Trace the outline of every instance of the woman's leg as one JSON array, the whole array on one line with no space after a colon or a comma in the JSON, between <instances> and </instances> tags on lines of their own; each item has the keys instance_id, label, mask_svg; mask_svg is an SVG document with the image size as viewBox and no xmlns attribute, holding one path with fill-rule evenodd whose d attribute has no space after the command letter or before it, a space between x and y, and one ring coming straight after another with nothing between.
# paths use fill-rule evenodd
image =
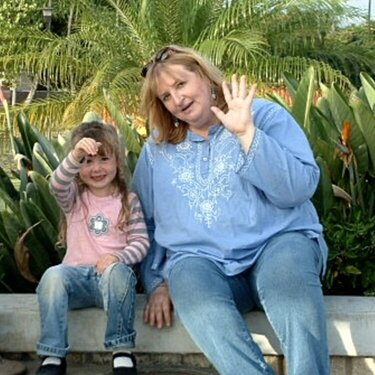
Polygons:
<instances>
[{"instance_id":1,"label":"woman's leg","mask_svg":"<svg viewBox=\"0 0 375 375\"><path fill-rule=\"evenodd\" d=\"M41 324L41 335L40 340L37 344L37 353L42 356L48 356L65 357L69 351L68 340L68 309L95 306L94 283L90 282L90 268L61 265L57 265L46 270L41 279L37 289L37 294L39 305Z\"/></svg>"},{"instance_id":2,"label":"woman's leg","mask_svg":"<svg viewBox=\"0 0 375 375\"><path fill-rule=\"evenodd\" d=\"M240 279L230 278L224 275L213 262L201 258L191 257L179 261L170 272L169 287L174 306L182 322L195 342L216 368L221 375L247 375L274 374L272 370L264 360L263 356L257 344L253 341L246 324L236 305L232 288L236 288L236 283L239 291L242 287ZM250 295L246 296L250 301Z\"/></svg>"},{"instance_id":3,"label":"woman's leg","mask_svg":"<svg viewBox=\"0 0 375 375\"><path fill-rule=\"evenodd\" d=\"M114 348L118 347L127 348L133 348L135 345L135 334L134 326L135 304L136 290L135 292L136 278L134 272L130 267L122 263L114 263L105 270L99 282L99 287L102 297L103 303L103 307L107 314L107 325L104 344L106 348Z\"/></svg>"},{"instance_id":4,"label":"woman's leg","mask_svg":"<svg viewBox=\"0 0 375 375\"><path fill-rule=\"evenodd\" d=\"M253 268L249 276L254 295L258 295L258 301L263 308L281 343L282 348L287 360L288 370L288 375L326 375L330 373L329 366L329 357L326 333L326 322L323 298L320 279L320 273L322 269L322 258L317 242L308 238L304 235L299 233L286 233L271 239Z\"/></svg>"}]
</instances>

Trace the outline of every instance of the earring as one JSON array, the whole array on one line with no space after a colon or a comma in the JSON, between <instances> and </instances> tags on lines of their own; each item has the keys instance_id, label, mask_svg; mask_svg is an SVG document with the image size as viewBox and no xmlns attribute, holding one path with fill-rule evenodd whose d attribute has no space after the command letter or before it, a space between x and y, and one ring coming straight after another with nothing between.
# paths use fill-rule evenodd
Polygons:
<instances>
[{"instance_id":1,"label":"earring","mask_svg":"<svg viewBox=\"0 0 375 375\"><path fill-rule=\"evenodd\" d=\"M217 97L216 89L217 88L213 87L211 89L211 96L214 101L218 98Z\"/></svg>"},{"instance_id":2,"label":"earring","mask_svg":"<svg viewBox=\"0 0 375 375\"><path fill-rule=\"evenodd\" d=\"M176 118L174 120L174 124L175 128L178 128L180 124L179 120Z\"/></svg>"}]
</instances>

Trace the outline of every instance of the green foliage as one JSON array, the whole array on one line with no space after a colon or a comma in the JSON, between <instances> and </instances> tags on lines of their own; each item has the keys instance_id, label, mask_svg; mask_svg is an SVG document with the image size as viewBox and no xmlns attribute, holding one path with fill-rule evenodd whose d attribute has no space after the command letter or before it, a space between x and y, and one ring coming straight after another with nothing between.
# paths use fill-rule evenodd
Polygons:
<instances>
[{"instance_id":1,"label":"green foliage","mask_svg":"<svg viewBox=\"0 0 375 375\"><path fill-rule=\"evenodd\" d=\"M280 85L283 72L288 71L300 80L302 73L312 64L324 82L335 80L342 86L350 86L349 81L332 62L343 55L355 64L365 52L367 61L371 61L373 49L341 48L345 43L338 40L334 48L323 48L323 36L331 33L345 17L349 17L353 12L344 6L344 0L302 0L298 1L280 0L271 1L243 0L232 1L222 0L110 0L104 1L81 0L54 1L52 30L36 30L25 27L8 36L0 35L0 44L6 49L6 53L0 55L0 69L14 74L25 73L44 86L49 86L53 92L48 98L35 100L31 105L16 107L15 111L27 111L28 118L41 129L59 129L78 125L82 113L93 111L102 114L104 103L105 90L126 114L137 114L139 107L140 68L148 62L155 51L163 45L173 43L195 48L206 56L228 75L234 72L247 75L250 80L272 85ZM0 123L5 124L5 117L0 117Z\"/></svg>"},{"instance_id":2,"label":"green foliage","mask_svg":"<svg viewBox=\"0 0 375 375\"><path fill-rule=\"evenodd\" d=\"M337 215L340 213L331 214L323 218L323 224L325 228L326 237L329 250L328 266L324 285L326 294L362 294L375 296L375 216L369 218L363 215L362 211L357 211L352 213L350 220L339 220Z\"/></svg>"},{"instance_id":3,"label":"green foliage","mask_svg":"<svg viewBox=\"0 0 375 375\"><path fill-rule=\"evenodd\" d=\"M0 14L1 34L5 37L11 37L12 33L17 33L19 29L26 27L31 30L38 30L42 24L42 15L41 8L44 3L40 0L2 0L0 4ZM7 72L7 73L0 68L0 82L9 86L12 86L16 78L16 75L12 75L11 72ZM6 43L0 43L0 56L6 53Z\"/></svg>"},{"instance_id":4,"label":"green foliage","mask_svg":"<svg viewBox=\"0 0 375 375\"><path fill-rule=\"evenodd\" d=\"M375 268L374 264L375 244L375 93L375 82L366 72L360 75L362 86L358 90L354 89L350 94L346 94L334 83L329 87L318 83L315 70L310 67L299 82L290 75L285 74L285 81L293 103L289 106L275 95L274 99L287 108L303 128L311 144L321 171L321 179L313 200L325 227L325 236L330 249L327 275L325 281L326 292L333 293L375 294Z\"/></svg>"}]
</instances>

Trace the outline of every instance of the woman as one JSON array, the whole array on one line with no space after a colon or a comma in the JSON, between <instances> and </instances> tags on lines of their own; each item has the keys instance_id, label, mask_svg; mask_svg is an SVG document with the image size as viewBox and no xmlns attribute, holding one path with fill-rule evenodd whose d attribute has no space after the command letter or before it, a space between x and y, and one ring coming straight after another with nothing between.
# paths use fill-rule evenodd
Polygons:
<instances>
[{"instance_id":1,"label":"woman","mask_svg":"<svg viewBox=\"0 0 375 375\"><path fill-rule=\"evenodd\" d=\"M222 375L274 374L251 335L241 314L256 308L264 310L279 340L287 361L289 374L329 375L329 358L327 345L324 306L320 279L325 267L327 251L316 212L310 200L319 182L319 171L304 133L287 111L272 102L255 98L255 84L247 91L246 78L233 76L229 87L218 70L192 50L175 46L167 46L158 52L149 64L144 67L143 107L155 130L143 149L134 175L133 186L143 206L152 246L142 265L141 271L148 298L144 313L145 321L159 327L171 324L171 299L178 315L194 341Z\"/></svg>"}]
</instances>

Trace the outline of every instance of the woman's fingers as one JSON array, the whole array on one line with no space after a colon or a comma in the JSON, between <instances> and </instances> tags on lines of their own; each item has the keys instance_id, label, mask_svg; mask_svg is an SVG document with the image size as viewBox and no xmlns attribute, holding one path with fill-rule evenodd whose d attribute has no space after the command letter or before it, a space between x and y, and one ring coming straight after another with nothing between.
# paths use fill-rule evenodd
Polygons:
<instances>
[{"instance_id":1,"label":"woman's fingers","mask_svg":"<svg viewBox=\"0 0 375 375\"><path fill-rule=\"evenodd\" d=\"M172 313L173 307L169 296L168 289L164 286L160 286L150 295L148 300L144 308L143 315L144 322L152 326L155 326L159 328L168 327L172 325Z\"/></svg>"},{"instance_id":2,"label":"woman's fingers","mask_svg":"<svg viewBox=\"0 0 375 375\"><path fill-rule=\"evenodd\" d=\"M239 97L243 99L245 99L247 96L248 91L247 88L247 83L246 76L242 75L240 79L239 92Z\"/></svg>"},{"instance_id":3,"label":"woman's fingers","mask_svg":"<svg viewBox=\"0 0 375 375\"><path fill-rule=\"evenodd\" d=\"M239 93L239 87L237 77L237 75L235 74L232 75L231 84L232 98L234 98L238 97Z\"/></svg>"},{"instance_id":4,"label":"woman's fingers","mask_svg":"<svg viewBox=\"0 0 375 375\"><path fill-rule=\"evenodd\" d=\"M222 87L224 96L227 103L238 98L242 99L247 100L249 95L254 96L256 86L252 85L248 91L247 84L247 79L245 75L241 76L239 82L236 74L233 74L231 80L231 89L226 82L223 82Z\"/></svg>"},{"instance_id":5,"label":"woman's fingers","mask_svg":"<svg viewBox=\"0 0 375 375\"><path fill-rule=\"evenodd\" d=\"M226 82L224 81L223 80L222 86L223 94L226 102L228 103L230 103L228 102L232 100L232 95L228 86Z\"/></svg>"},{"instance_id":6,"label":"woman's fingers","mask_svg":"<svg viewBox=\"0 0 375 375\"><path fill-rule=\"evenodd\" d=\"M257 86L256 84L252 84L250 88L247 95L246 100L248 106L251 107L252 103L254 99Z\"/></svg>"}]
</instances>

